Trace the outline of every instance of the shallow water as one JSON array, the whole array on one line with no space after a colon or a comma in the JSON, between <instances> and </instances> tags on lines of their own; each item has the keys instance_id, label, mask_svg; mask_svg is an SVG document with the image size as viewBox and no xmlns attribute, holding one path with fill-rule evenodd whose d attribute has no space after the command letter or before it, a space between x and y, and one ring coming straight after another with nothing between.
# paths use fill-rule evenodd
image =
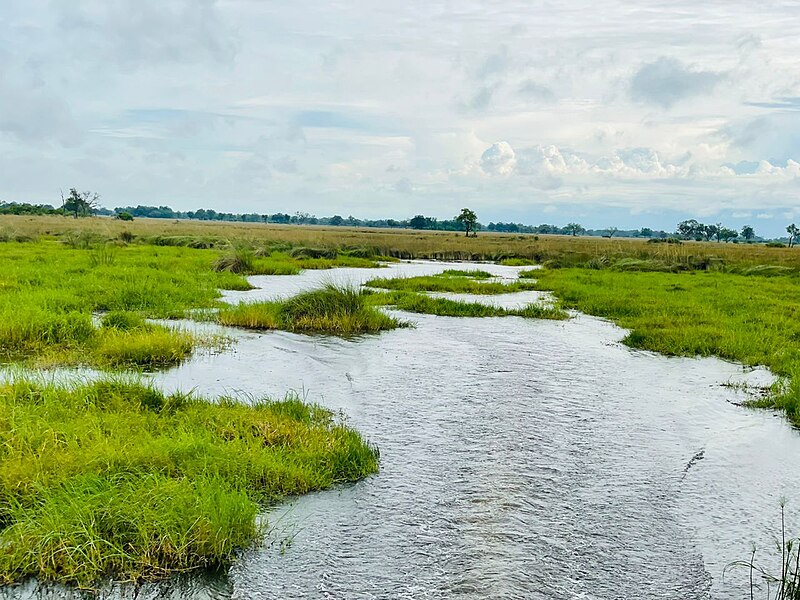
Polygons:
<instances>
[{"instance_id":1,"label":"shallow water","mask_svg":"<svg viewBox=\"0 0 800 600\"><path fill-rule=\"evenodd\" d=\"M179 368L152 376L167 389L196 389L203 394L238 393L281 396L289 389L348 415L349 421L381 448L381 474L354 485L302 497L267 514L274 528L267 548L246 552L226 577L145 587L138 597L323 598L748 598L744 571L720 577L727 562L748 557L752 540L766 549L780 525L779 497L789 497L790 531L798 532L793 504L800 481L793 457L800 455L800 436L778 415L733 406L744 396L721 383L743 381L769 383L769 374L713 359L668 358L626 348L618 343L626 332L606 322L582 315L565 322L504 318L464 319L402 314L417 326L349 340L284 333L236 333L237 343L230 352L201 356ZM232 299L286 296L325 280L359 283L376 272L344 269L331 272L307 272L295 277L253 277L260 290L227 295ZM380 270L380 274L437 272L445 265L415 262ZM29 586L5 591L5 597L52 597ZM501 275L512 277L518 268L479 265ZM128 589L103 595L133 597Z\"/></svg>"}]
</instances>

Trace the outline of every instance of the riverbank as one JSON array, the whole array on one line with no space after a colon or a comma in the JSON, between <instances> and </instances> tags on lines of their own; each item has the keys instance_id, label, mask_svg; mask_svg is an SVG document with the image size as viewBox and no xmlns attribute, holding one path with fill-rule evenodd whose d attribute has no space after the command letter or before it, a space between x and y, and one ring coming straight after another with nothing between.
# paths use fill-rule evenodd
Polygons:
<instances>
[{"instance_id":1,"label":"riverbank","mask_svg":"<svg viewBox=\"0 0 800 600\"><path fill-rule=\"evenodd\" d=\"M630 331L622 341L630 347L649 350L670 356L714 356L748 365L764 365L783 379L766 395L749 403L754 406L781 409L795 425L800 426L800 309L796 300L800 295L800 280L792 274L765 276L717 272L670 273L666 272L641 272L569 268L536 270L535 274L538 290L553 292L565 307L608 319Z\"/></svg>"},{"instance_id":2,"label":"riverbank","mask_svg":"<svg viewBox=\"0 0 800 600\"><path fill-rule=\"evenodd\" d=\"M202 567L228 566L237 551L258 542L262 533L255 520L260 507L283 498L359 479L378 471L378 451L324 408L290 397L278 402L260 398L243 403L229 396L212 400L180 393L165 394L148 384L118 378L77 385L58 385L22 378L0 386L0 448L0 582L11 583L28 577L89 587L103 577L138 581Z\"/></svg>"}]
</instances>

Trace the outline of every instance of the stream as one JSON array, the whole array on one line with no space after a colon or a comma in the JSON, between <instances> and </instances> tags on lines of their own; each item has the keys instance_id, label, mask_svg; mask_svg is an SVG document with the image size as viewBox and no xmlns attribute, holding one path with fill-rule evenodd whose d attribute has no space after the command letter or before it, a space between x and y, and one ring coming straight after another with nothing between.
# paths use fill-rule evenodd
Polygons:
<instances>
[{"instance_id":1,"label":"stream","mask_svg":"<svg viewBox=\"0 0 800 600\"><path fill-rule=\"evenodd\" d=\"M780 532L780 498L786 495L788 532L800 534L800 472L792 458L800 455L800 434L779 414L736 407L747 395L725 383L770 384L770 373L715 359L670 358L621 346L625 331L603 320L579 314L567 321L532 320L515 317L469 319L395 313L416 327L349 339L281 332L260 333L218 328L237 340L230 350L201 355L181 366L150 377L166 389L195 390L203 395L234 394L281 397L290 389L341 413L381 449L381 473L358 483L293 499L264 514L271 528L265 547L245 552L227 574L196 576L132 589L118 586L101 592L102 597L279 599L288 598L364 599L515 598L534 599L749 599L746 570L722 571L729 562L749 558L752 541L761 549L759 556L777 571L772 541ZM374 276L432 274L447 268L482 268L500 277L515 278L519 267L414 262L392 264L389 268L307 271L295 276L256 276L249 279L259 290L224 293L229 301L284 297L329 281L356 285ZM66 590L29 584L0 590L0 598L57 598ZM472 299L510 307L544 297L538 291Z\"/></svg>"}]
</instances>

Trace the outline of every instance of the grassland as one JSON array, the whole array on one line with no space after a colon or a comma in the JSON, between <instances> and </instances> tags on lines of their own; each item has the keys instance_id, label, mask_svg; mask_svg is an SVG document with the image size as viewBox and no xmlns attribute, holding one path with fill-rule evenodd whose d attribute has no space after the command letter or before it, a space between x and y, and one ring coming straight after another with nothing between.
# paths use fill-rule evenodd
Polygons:
<instances>
[{"instance_id":1,"label":"grassland","mask_svg":"<svg viewBox=\"0 0 800 600\"><path fill-rule=\"evenodd\" d=\"M670 355L710 355L769 367L785 379L761 405L779 407L800 426L800 331L797 302L800 291L800 252L794 249L712 243L650 244L636 240L481 234L476 239L444 233L137 220L132 223L90 218L77 221L60 217L2 217L0 227L0 352L5 361L23 361L25 365L88 364L110 369L169 366L209 341L150 320L184 317L195 311L219 311L218 321L237 326L351 334L392 328L401 324L377 308L390 305L404 311L449 316L510 316L561 319L570 308L611 319L629 330L625 344ZM377 470L377 451L325 411L292 398L282 402L260 401L249 407L227 398L212 402L196 397L164 394L135 382L113 381L71 386L42 385L22 379L0 387L0 581L16 581L32 575L85 586L108 574L122 578L159 577L174 571L228 563L237 550L259 539L255 518L259 504L362 477ZM296 274L300 269L375 266L386 257L491 260L518 266L542 262L549 268L522 272L521 280L503 285L485 272L450 271L439 276L369 282L390 291L320 290L284 301L227 306L219 302L219 289L250 289L244 274ZM430 296L423 292L502 293L533 288L552 291L560 301L553 307L533 305L512 310Z\"/></svg>"},{"instance_id":2,"label":"grassland","mask_svg":"<svg viewBox=\"0 0 800 600\"><path fill-rule=\"evenodd\" d=\"M800 254L795 249L766 247L762 245L712 243L688 241L681 244L649 244L646 240L636 239L504 234L483 232L473 239L454 232L361 229L357 228L226 223L206 221L175 221L152 219L139 219L129 223L106 218L89 218L77 220L62 217L0 216L0 239L31 239L69 236L86 231L102 239L117 239L121 236L129 237L136 243L142 241L163 245L183 244L201 248L220 248L231 242L244 242L255 246L267 246L279 251L294 248L355 251L358 255L366 250L370 255L410 259L473 260L499 261L514 265L541 264L551 260L565 266L582 265L596 257L650 259L673 263L724 266L780 265L800 269Z\"/></svg>"},{"instance_id":3,"label":"grassland","mask_svg":"<svg viewBox=\"0 0 800 600\"><path fill-rule=\"evenodd\" d=\"M0 386L0 581L13 582L35 575L41 579L89 586L106 575L125 580L159 577L175 571L227 564L238 550L258 541L260 532L255 520L259 505L360 478L377 471L379 454L360 435L333 418L329 411L291 397L281 401L261 400L246 404L226 397L213 402L190 395L167 395L135 381L109 380L67 387L19 379Z\"/></svg>"},{"instance_id":4,"label":"grassland","mask_svg":"<svg viewBox=\"0 0 800 600\"><path fill-rule=\"evenodd\" d=\"M795 424L800 425L800 280L796 275L749 275L721 272L639 272L572 268L536 271L538 288L554 292L566 307L609 319L631 331L623 340L627 345L668 355L693 356L716 356L750 365L764 365L785 379L768 398L760 401L757 405L782 409Z\"/></svg>"},{"instance_id":5,"label":"grassland","mask_svg":"<svg viewBox=\"0 0 800 600\"><path fill-rule=\"evenodd\" d=\"M194 310L222 308L219 289L247 290L251 287L244 274L294 274L305 268L375 267L378 258L358 249L332 251L311 248L224 241L217 249L209 239L187 236L153 237L136 241L129 236L103 237L91 230L67 231L58 236L24 236L20 242L0 243L0 260L5 267L0 275L0 361L23 361L32 366L83 365L104 368L157 368L175 365L189 356L198 347L219 344L219 339L200 336L168 326L148 323L142 319L181 319ZM111 312L126 318L129 326L98 326L93 315Z\"/></svg>"},{"instance_id":6,"label":"grassland","mask_svg":"<svg viewBox=\"0 0 800 600\"><path fill-rule=\"evenodd\" d=\"M210 308L218 305L219 288L246 289L250 287L244 277L226 272L215 273L210 267L216 252L172 247L123 246L76 249L55 241L0 244L0 259L4 267L0 276L0 355L6 361L25 361L29 364L86 364L99 367L155 367L172 365L187 357L197 345L209 341L176 328L146 323L143 317L164 319L183 317L188 309ZM107 312L117 315L99 325L93 315Z\"/></svg>"}]
</instances>

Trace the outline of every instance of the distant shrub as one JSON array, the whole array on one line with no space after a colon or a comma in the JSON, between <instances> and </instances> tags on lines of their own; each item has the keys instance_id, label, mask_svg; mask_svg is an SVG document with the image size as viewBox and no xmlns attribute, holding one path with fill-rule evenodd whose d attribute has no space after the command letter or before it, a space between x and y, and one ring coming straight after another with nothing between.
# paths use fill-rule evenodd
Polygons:
<instances>
[{"instance_id":1,"label":"distant shrub","mask_svg":"<svg viewBox=\"0 0 800 600\"><path fill-rule=\"evenodd\" d=\"M787 246L786 245L780 242L774 241L770 241L765 244L766 247L773 248L784 248Z\"/></svg>"},{"instance_id":2,"label":"distant shrub","mask_svg":"<svg viewBox=\"0 0 800 600\"><path fill-rule=\"evenodd\" d=\"M115 218L122 221L132 221L135 219L134 218L132 214L128 212L121 212L116 215Z\"/></svg>"}]
</instances>

